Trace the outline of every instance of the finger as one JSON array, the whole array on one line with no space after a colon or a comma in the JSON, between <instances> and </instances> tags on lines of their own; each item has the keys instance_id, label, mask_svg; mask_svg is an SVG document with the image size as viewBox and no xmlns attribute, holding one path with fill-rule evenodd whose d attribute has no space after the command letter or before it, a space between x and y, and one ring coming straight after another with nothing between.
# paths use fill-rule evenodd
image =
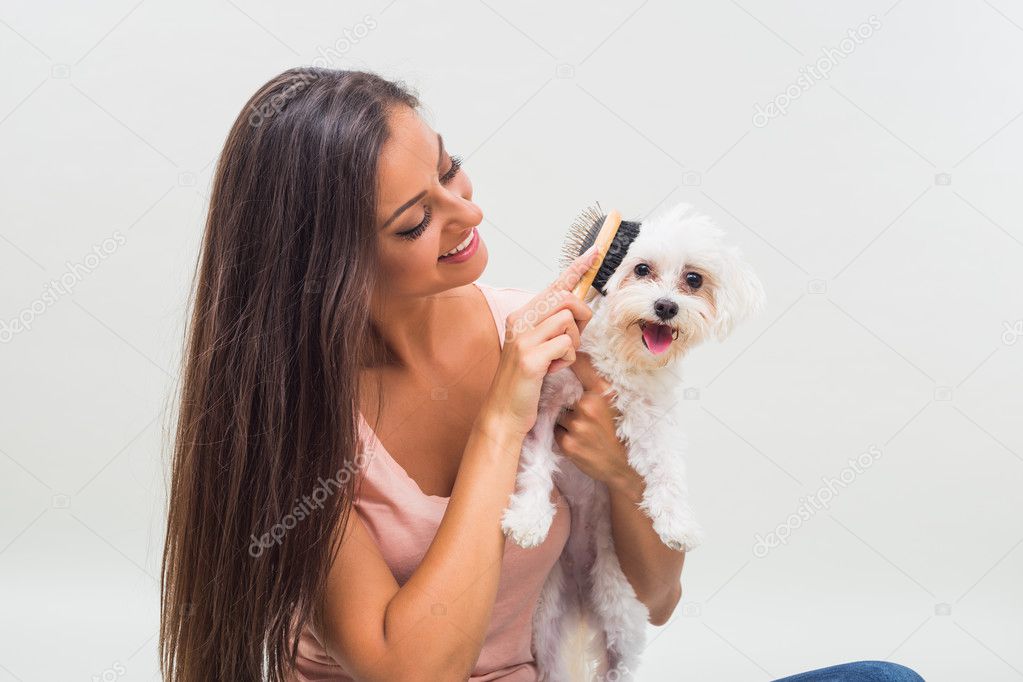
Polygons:
<instances>
[{"instance_id":1,"label":"finger","mask_svg":"<svg viewBox=\"0 0 1023 682\"><path fill-rule=\"evenodd\" d=\"M562 294L562 299L556 306L555 310L567 309L571 310L573 315L577 330L581 333L592 318L593 316L593 311L586 303L574 296Z\"/></svg>"},{"instance_id":2,"label":"finger","mask_svg":"<svg viewBox=\"0 0 1023 682\"><path fill-rule=\"evenodd\" d=\"M541 344L537 347L542 356L547 360L548 364L546 374L551 374L570 365L575 359L575 349L572 344L571 338L567 334L562 334L551 339Z\"/></svg>"},{"instance_id":3,"label":"finger","mask_svg":"<svg viewBox=\"0 0 1023 682\"><path fill-rule=\"evenodd\" d=\"M573 313L570 309L563 309L544 319L534 330L523 335L526 341L538 344L556 337L562 334L567 334L572 342L573 349L577 349L581 342L578 328Z\"/></svg>"},{"instance_id":4,"label":"finger","mask_svg":"<svg viewBox=\"0 0 1023 682\"><path fill-rule=\"evenodd\" d=\"M600 263L604 255L597 251L597 246L595 242L592 246L577 257L573 261L548 288L554 291L562 291L571 292L591 267Z\"/></svg>"},{"instance_id":5,"label":"finger","mask_svg":"<svg viewBox=\"0 0 1023 682\"><path fill-rule=\"evenodd\" d=\"M566 358L560 358L551 363L548 368L547 374L553 374L565 368L570 366L574 358L570 357L570 354L566 353Z\"/></svg>"},{"instance_id":6,"label":"finger","mask_svg":"<svg viewBox=\"0 0 1023 682\"><path fill-rule=\"evenodd\" d=\"M591 320L593 316L593 311L586 303L574 296L565 296L563 301L559 306L563 308L567 308L573 311L573 316L576 322L577 327L580 333L584 330L586 326Z\"/></svg>"},{"instance_id":7,"label":"finger","mask_svg":"<svg viewBox=\"0 0 1023 682\"><path fill-rule=\"evenodd\" d=\"M553 292L548 300L539 301L535 307L528 310L525 317L532 320L535 326L544 319L552 316L565 309L570 310L577 327L581 331L583 326L592 318L593 312L588 305L574 296L569 295L564 292Z\"/></svg>"},{"instance_id":8,"label":"finger","mask_svg":"<svg viewBox=\"0 0 1023 682\"><path fill-rule=\"evenodd\" d=\"M552 363L549 367L547 373L549 374L553 374L570 365L564 360L560 359Z\"/></svg>"},{"instance_id":9,"label":"finger","mask_svg":"<svg viewBox=\"0 0 1023 682\"><path fill-rule=\"evenodd\" d=\"M593 311L582 301L568 292L561 290L554 290L549 287L536 295L523 306L512 313L508 318L506 326L517 336L535 327L544 319L566 308L572 310L580 332L593 315Z\"/></svg>"}]
</instances>

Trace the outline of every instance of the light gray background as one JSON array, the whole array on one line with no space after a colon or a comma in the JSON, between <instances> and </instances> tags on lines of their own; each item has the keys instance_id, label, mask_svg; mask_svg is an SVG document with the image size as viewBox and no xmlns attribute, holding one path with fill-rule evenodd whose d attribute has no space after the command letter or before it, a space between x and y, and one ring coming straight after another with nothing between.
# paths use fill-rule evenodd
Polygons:
<instances>
[{"instance_id":1,"label":"light gray background","mask_svg":"<svg viewBox=\"0 0 1023 682\"><path fill-rule=\"evenodd\" d=\"M1013 0L818 2L412 2L157 1L54 5L23 0L0 9L0 57L6 66L0 97L0 272L0 322L28 319L32 328L6 335L0 347L0 509L0 680L156 679L157 577L165 502L164 461L187 293L203 223L212 166L229 126L248 96L274 73L318 59L332 67L372 69L416 86L451 150L464 156L486 219L480 230L491 251L484 283L539 289L553 278L560 235L576 212L596 199L634 218L683 199L711 214L743 248L766 284L769 308L725 343L696 351L685 367L693 494L710 539L685 561L683 601L669 625L652 629L641 680L763 680L852 659L890 659L913 666L929 681L1023 679L1023 518L1022 513L1023 240L1020 161L1023 138L1023 6ZM752 115L873 15L879 27L790 102L786 114L756 125ZM788 517L870 447L881 453L822 509L796 522ZM757 557L754 539L789 524L788 542ZM64 276L74 288L46 302L44 288Z\"/></svg>"}]
</instances>

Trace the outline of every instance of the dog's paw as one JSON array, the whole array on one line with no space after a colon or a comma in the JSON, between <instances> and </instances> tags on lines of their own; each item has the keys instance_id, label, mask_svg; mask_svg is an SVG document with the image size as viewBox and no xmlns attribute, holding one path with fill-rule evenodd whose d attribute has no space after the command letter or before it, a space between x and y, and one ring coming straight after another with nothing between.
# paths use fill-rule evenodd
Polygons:
<instances>
[{"instance_id":1,"label":"dog's paw","mask_svg":"<svg viewBox=\"0 0 1023 682\"><path fill-rule=\"evenodd\" d=\"M704 537L704 532L698 524L692 521L686 524L679 523L668 514L664 514L653 520L653 527L664 545L675 551L689 551L702 544Z\"/></svg>"},{"instance_id":2,"label":"dog's paw","mask_svg":"<svg viewBox=\"0 0 1023 682\"><path fill-rule=\"evenodd\" d=\"M662 543L674 551L681 551L685 549L686 545L684 540L680 541L675 539L661 537Z\"/></svg>"},{"instance_id":3,"label":"dog's paw","mask_svg":"<svg viewBox=\"0 0 1023 682\"><path fill-rule=\"evenodd\" d=\"M502 530L506 536L511 538L519 547L528 548L535 547L543 543L547 536L557 509L553 504L549 503L545 505L521 504L513 505L505 510L502 516Z\"/></svg>"},{"instance_id":4,"label":"dog's paw","mask_svg":"<svg viewBox=\"0 0 1023 682\"><path fill-rule=\"evenodd\" d=\"M662 542L668 547L674 551L690 551L696 548L701 542L701 541L691 536L685 536L681 538L668 538L661 536Z\"/></svg>"}]
</instances>

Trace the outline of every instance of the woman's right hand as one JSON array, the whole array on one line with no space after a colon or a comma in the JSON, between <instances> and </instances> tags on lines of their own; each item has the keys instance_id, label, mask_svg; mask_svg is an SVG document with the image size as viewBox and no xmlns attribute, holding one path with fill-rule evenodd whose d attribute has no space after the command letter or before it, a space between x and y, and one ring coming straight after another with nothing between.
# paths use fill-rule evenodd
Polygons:
<instances>
[{"instance_id":1,"label":"woman's right hand","mask_svg":"<svg viewBox=\"0 0 1023 682\"><path fill-rule=\"evenodd\" d=\"M583 329L593 315L591 309L571 292L586 272L601 256L594 245L574 260L557 279L523 306L512 312L506 319L505 338L498 367L481 411L485 417L497 416L520 435L524 436L535 425L541 388L544 377L573 363Z\"/></svg>"}]
</instances>

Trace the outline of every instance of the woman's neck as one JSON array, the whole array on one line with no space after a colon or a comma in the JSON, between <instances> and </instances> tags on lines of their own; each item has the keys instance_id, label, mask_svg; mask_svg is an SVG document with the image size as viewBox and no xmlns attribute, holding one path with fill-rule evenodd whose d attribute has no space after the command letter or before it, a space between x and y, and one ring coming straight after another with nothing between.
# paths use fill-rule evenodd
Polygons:
<instances>
[{"instance_id":1,"label":"woman's neck","mask_svg":"<svg viewBox=\"0 0 1023 682\"><path fill-rule=\"evenodd\" d=\"M385 302L376 302L371 308L369 338L369 361L371 367L387 366L397 368L423 367L434 363L452 351L451 339L467 329L466 320L462 314L464 295L459 288L426 296L390 298Z\"/></svg>"}]
</instances>

